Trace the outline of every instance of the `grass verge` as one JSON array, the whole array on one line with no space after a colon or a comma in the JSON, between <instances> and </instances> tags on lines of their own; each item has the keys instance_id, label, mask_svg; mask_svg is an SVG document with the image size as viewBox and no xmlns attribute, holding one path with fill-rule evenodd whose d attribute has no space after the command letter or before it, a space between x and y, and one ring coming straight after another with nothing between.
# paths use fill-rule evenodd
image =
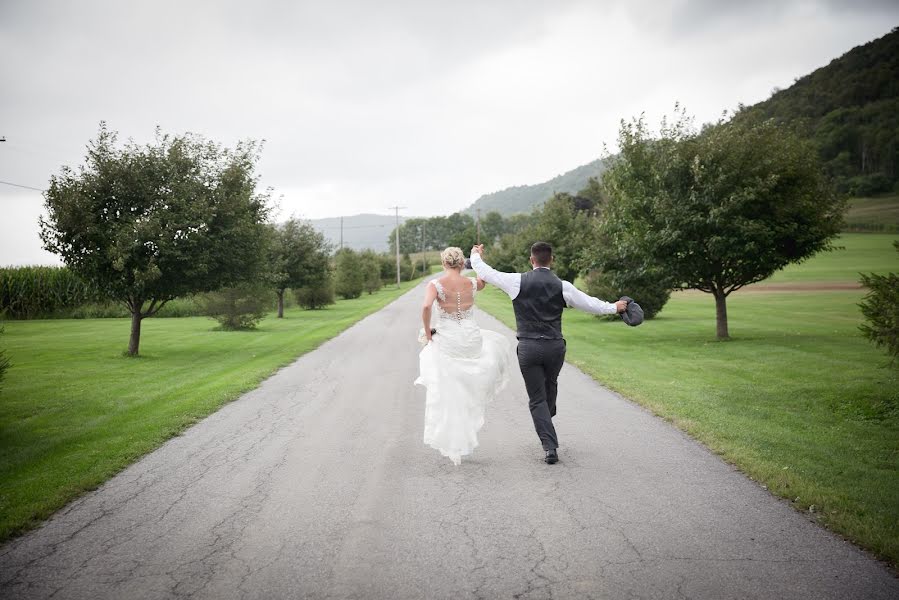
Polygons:
<instances>
[{"instance_id":1,"label":"grass verge","mask_svg":"<svg viewBox=\"0 0 899 600\"><path fill-rule=\"evenodd\" d=\"M306 311L295 308L285 311L285 319L265 318L254 331L226 332L216 330L217 322L203 317L144 320L139 359L122 357L129 335L129 319L34 320L6 322L2 342L12 363L0 396L0 541L31 528L83 492L95 488L129 464L231 400L252 389L279 368L331 338L369 314L375 312L418 283L413 281L353 300L341 300L324 310Z\"/></svg>"},{"instance_id":2,"label":"grass verge","mask_svg":"<svg viewBox=\"0 0 899 600\"><path fill-rule=\"evenodd\" d=\"M776 494L790 500L798 510L812 511L821 522L899 567L899 371L885 367L887 357L859 334L861 290L841 291L734 293L728 303L731 342L716 342L714 300L706 294L676 292L659 316L636 329L571 310L565 312L564 329L568 344L568 360L606 386L639 403L678 426ZM877 270L896 261L891 236L860 234L843 236L846 250L822 255L779 274L783 281L813 281L815 275ZM494 288L479 295L479 306L514 327L514 318L508 298Z\"/></svg>"}]
</instances>

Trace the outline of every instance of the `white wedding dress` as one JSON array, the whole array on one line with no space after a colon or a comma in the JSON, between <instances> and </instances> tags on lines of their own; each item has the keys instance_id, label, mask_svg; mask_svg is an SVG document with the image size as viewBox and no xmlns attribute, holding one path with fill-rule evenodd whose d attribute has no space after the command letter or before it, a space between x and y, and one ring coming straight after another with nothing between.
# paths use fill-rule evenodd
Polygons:
<instances>
[{"instance_id":1,"label":"white wedding dress","mask_svg":"<svg viewBox=\"0 0 899 600\"><path fill-rule=\"evenodd\" d=\"M462 456L469 455L478 444L477 435L484 423L485 407L508 382L514 356L511 342L502 335L493 331L480 329L474 319L474 297L477 290L477 279L470 278L472 288L449 293L436 279L428 283L437 289L437 323L432 325L437 331L432 341L423 348L420 354L420 375L414 383L427 387L424 429L424 442L459 465Z\"/></svg>"}]
</instances>

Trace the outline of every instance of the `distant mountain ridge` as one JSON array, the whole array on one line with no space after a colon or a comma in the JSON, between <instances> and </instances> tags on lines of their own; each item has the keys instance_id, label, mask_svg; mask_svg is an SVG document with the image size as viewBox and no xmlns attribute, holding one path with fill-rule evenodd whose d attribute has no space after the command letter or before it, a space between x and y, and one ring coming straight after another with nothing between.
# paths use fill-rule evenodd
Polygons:
<instances>
[{"instance_id":1,"label":"distant mountain ridge","mask_svg":"<svg viewBox=\"0 0 899 600\"><path fill-rule=\"evenodd\" d=\"M360 214L343 217L343 247L351 248L355 250L371 249L377 252L386 252L389 248L388 237L395 227L396 223L395 215ZM314 228L324 234L327 240L334 246L335 250L339 247L341 236L341 217L331 217L327 218L308 220ZM399 221L401 225L407 218L400 216Z\"/></svg>"},{"instance_id":2,"label":"distant mountain ridge","mask_svg":"<svg viewBox=\"0 0 899 600\"><path fill-rule=\"evenodd\" d=\"M777 91L767 100L741 109L734 118L772 118L795 127L816 144L825 166L843 191L858 196L878 194L892 190L899 192L899 28L894 28L889 34L853 49L813 72L798 78L792 87ZM482 216L494 210L504 216L529 213L557 193L574 194L587 187L590 177L600 178L607 167L601 158L541 183L515 186L480 196L475 202L459 212L474 216L479 208ZM384 252L389 248L388 237L395 224L394 217L383 215L356 215L344 218L344 245L357 249L367 247ZM339 218L313 220L313 224L336 245L339 240Z\"/></svg>"},{"instance_id":3,"label":"distant mountain ridge","mask_svg":"<svg viewBox=\"0 0 899 600\"><path fill-rule=\"evenodd\" d=\"M778 90L767 100L741 109L734 118L771 118L794 127L816 145L825 168L842 191L858 197L899 191L899 26L888 34L852 49L813 72L798 78L790 88ZM505 216L530 212L558 192L573 194L585 188L590 177L600 177L605 168L602 160L595 160L540 184L515 186L483 195L461 212L474 215L479 208L483 214L494 210Z\"/></svg>"},{"instance_id":4,"label":"distant mountain ridge","mask_svg":"<svg viewBox=\"0 0 899 600\"><path fill-rule=\"evenodd\" d=\"M494 210L504 216L510 216L516 214L528 213L538 206L542 204L556 193L565 193L574 194L587 187L588 182L591 177L600 178L605 169L605 165L602 159L598 159L539 184L514 186L503 190L483 195L470 206L460 212L475 215L479 208L483 215Z\"/></svg>"}]
</instances>

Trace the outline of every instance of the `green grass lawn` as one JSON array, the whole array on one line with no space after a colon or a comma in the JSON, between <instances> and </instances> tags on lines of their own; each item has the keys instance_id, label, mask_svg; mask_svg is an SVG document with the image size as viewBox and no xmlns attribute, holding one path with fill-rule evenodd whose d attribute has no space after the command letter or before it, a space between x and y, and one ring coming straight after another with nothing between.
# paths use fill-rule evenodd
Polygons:
<instances>
[{"instance_id":1,"label":"green grass lawn","mask_svg":"<svg viewBox=\"0 0 899 600\"><path fill-rule=\"evenodd\" d=\"M605 321L573 310L565 311L564 329L568 344L568 360L604 384L666 418L780 496L790 499L799 510L813 510L824 524L889 560L895 566L899 565L899 370L884 367L887 356L859 334L861 289L841 291L734 293L728 303L731 342L716 342L714 300L705 293L675 293L657 318L633 329L618 321ZM844 236L845 252L821 255L780 275L782 281L839 281L840 272L851 281L856 271L896 270L897 256L890 243L896 236L857 234ZM511 326L514 320L508 298L494 288L479 295L479 305Z\"/></svg>"},{"instance_id":2,"label":"green grass lawn","mask_svg":"<svg viewBox=\"0 0 899 600\"><path fill-rule=\"evenodd\" d=\"M255 331L232 332L216 331L217 322L203 317L148 319L142 323L141 358L122 357L128 341L130 321L125 319L6 321L2 343L12 363L0 394L0 541L31 527L86 490L93 489L133 461L244 392L253 389L268 375L385 305L419 282L406 282L399 290L389 284L382 291L353 300L341 300L324 310L306 311L295 308L285 311L285 319L265 318Z\"/></svg>"},{"instance_id":3,"label":"green grass lawn","mask_svg":"<svg viewBox=\"0 0 899 600\"><path fill-rule=\"evenodd\" d=\"M763 283L813 282L839 282L858 283L860 271L882 274L899 271L899 252L895 251L892 245L893 241L899 239L899 235L876 233L844 233L838 239L835 245L843 247L837 250L821 253L811 259L799 264L791 265L776 273Z\"/></svg>"}]
</instances>

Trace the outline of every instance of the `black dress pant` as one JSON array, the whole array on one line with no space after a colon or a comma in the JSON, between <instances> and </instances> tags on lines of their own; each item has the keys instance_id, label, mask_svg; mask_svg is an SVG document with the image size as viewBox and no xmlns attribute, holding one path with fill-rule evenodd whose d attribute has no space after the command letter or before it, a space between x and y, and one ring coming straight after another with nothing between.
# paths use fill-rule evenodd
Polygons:
<instances>
[{"instance_id":1,"label":"black dress pant","mask_svg":"<svg viewBox=\"0 0 899 600\"><path fill-rule=\"evenodd\" d=\"M558 441L552 420L556 413L557 379L564 362L566 348L565 339L536 339L520 338L517 351L519 364L529 398L529 406L535 429L545 450L558 449Z\"/></svg>"}]
</instances>

